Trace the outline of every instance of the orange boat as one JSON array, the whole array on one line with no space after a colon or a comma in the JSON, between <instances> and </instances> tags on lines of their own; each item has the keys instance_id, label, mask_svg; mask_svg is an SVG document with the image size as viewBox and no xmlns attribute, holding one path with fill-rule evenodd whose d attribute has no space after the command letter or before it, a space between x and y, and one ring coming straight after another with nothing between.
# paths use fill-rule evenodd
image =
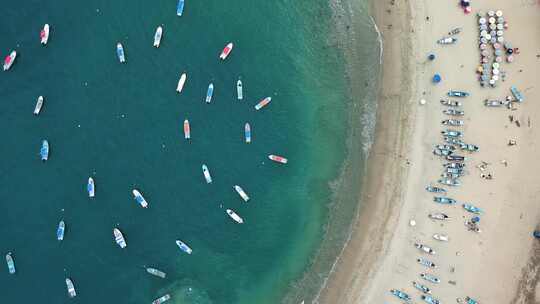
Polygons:
<instances>
[{"instance_id":1,"label":"orange boat","mask_svg":"<svg viewBox=\"0 0 540 304\"><path fill-rule=\"evenodd\" d=\"M184 135L185 139L190 139L190 125L188 120L186 119L184 122L183 128L184 130Z\"/></svg>"},{"instance_id":2,"label":"orange boat","mask_svg":"<svg viewBox=\"0 0 540 304\"><path fill-rule=\"evenodd\" d=\"M285 164L288 162L288 159L285 158L280 156L274 155L270 155L268 156L270 160L280 163Z\"/></svg>"},{"instance_id":3,"label":"orange boat","mask_svg":"<svg viewBox=\"0 0 540 304\"><path fill-rule=\"evenodd\" d=\"M271 97L267 97L262 100L256 105L255 104L255 109L258 110L262 109L264 107L269 104L272 98Z\"/></svg>"}]
</instances>

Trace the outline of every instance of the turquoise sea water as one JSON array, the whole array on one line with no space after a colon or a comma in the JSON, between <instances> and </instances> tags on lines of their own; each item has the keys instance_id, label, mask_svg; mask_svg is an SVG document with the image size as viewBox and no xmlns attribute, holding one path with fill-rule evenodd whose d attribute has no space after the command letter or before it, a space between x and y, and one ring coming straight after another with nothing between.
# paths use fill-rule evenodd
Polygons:
<instances>
[{"instance_id":1,"label":"turquoise sea water","mask_svg":"<svg viewBox=\"0 0 540 304\"><path fill-rule=\"evenodd\" d=\"M336 196L330 185L337 184L352 149L358 148L359 137L350 144L351 110L353 103L344 52L337 41L343 37L335 34L335 13L327 1L186 1L184 16L176 17L176 1L31 1L4 3L0 31L0 51L4 57L14 48L19 56L11 70L0 74L0 128L3 134L0 149L0 195L3 218L0 222L0 252L12 252L18 272L14 277L0 271L0 303L148 303L165 293L172 293L172 303L280 303L287 293L292 300L314 297L331 257L313 272L332 210L329 206ZM51 148L50 160L43 164L39 159L40 140L48 138ZM123 251L114 243L112 229L117 226L124 232L128 245ZM39 31L45 22L52 26L48 46L39 45ZM148 210L137 205L131 195L132 188L139 188L149 203ZM166 281L146 274L144 266L153 266L169 273ZM236 43L233 52L224 63L217 56L228 41ZM246 222L237 226L225 215L225 208L235 209ZM68 299L64 280L67 276L73 279L79 296ZM152 47L154 30L161 24L165 30L159 50ZM96 199L88 199L85 180L91 175L96 182ZM56 226L61 218L67 223L64 242L56 242ZM251 122L253 141L249 146L243 142L243 123ZM127 63L119 64L114 51L117 41L124 45ZM39 118L31 115L38 95L45 96L45 104ZM180 238L194 249L191 256L181 253L173 241ZM269 162L267 154L285 155L290 163L284 166ZM181 72L187 72L188 79L181 95L174 92ZM266 95L274 98L268 107L258 112L252 107ZM191 124L191 142L183 140L182 123L187 117ZM252 198L245 204L231 187L241 185ZM204 104L205 90L211 81L215 87L212 104ZM244 101L236 101L236 79L241 78L244 85ZM205 184L200 165L207 164L215 182ZM356 195L348 195L343 210L354 210ZM353 174L348 182L357 186L360 174ZM352 212L339 222L346 228ZM333 241L337 248L343 240L342 234ZM362 151L354 151L355 160L361 158ZM319 279L301 280L314 274Z\"/></svg>"}]
</instances>

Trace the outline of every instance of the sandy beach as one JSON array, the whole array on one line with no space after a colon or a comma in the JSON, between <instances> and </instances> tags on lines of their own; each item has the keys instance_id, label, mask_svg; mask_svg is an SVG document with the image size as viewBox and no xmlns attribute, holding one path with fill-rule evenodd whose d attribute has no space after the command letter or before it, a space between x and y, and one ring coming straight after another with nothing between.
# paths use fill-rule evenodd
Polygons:
<instances>
[{"instance_id":1,"label":"sandy beach","mask_svg":"<svg viewBox=\"0 0 540 304\"><path fill-rule=\"evenodd\" d=\"M366 178L361 205L351 240L347 245L317 302L322 303L398 303L402 302L390 293L389 289L399 289L412 297L412 302L419 303L421 293L413 287L412 280L431 287L433 297L444 303L453 303L468 296L482 303L540 303L540 246L531 234L540 220L537 198L540 164L535 161L539 153L540 128L536 125L540 118L539 92L540 64L540 4L532 0L472 0L472 14L464 14L457 1L417 1L387 0L374 3L373 15L384 39L383 69L377 115L376 138L369 159L369 173ZM479 152L458 152L466 157L466 174L461 180L462 186L449 188L447 196L459 201L453 206L433 203L434 194L424 190L427 185L436 185L443 170L443 160L432 153L434 146L443 143L441 120L451 118L441 113L446 108L438 101L451 89L467 91L472 95L463 99L464 126L451 128L464 132L463 141L479 145ZM475 72L479 64L477 11L502 10L509 25L504 36L519 52L513 63L502 63L500 69L506 73L505 81L499 81L496 88L481 87ZM505 108L488 108L484 106L484 99L504 99L513 84L525 95L525 101L512 110ZM484 210L479 225L481 233L469 231L463 223L473 215L461 207L461 203L470 203ZM456 44L441 46L435 42L455 27L463 27ZM428 255L415 248L414 242L425 244L436 251L436 255ZM435 221L428 218L431 212L443 212L451 217L446 221ZM422 256L436 263L437 268L430 270L415 261ZM437 285L420 279L420 273L432 274L442 280ZM436 241L432 236L437 233L449 235L449 242ZM442 82L436 85L430 81L435 72L442 76ZM426 56L430 53L436 54L436 59L429 63ZM483 162L488 164L483 172L476 166ZM491 174L493 179L482 178L480 174ZM514 140L516 145L508 146L509 140ZM418 103L422 99L426 100L425 106ZM417 221L414 227L409 224L411 220Z\"/></svg>"}]
</instances>

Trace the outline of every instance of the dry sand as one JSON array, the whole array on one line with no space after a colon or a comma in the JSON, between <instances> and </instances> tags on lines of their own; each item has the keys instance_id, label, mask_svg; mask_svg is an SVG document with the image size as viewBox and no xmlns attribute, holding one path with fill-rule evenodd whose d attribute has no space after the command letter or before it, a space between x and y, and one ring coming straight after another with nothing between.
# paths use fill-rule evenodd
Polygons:
<instances>
[{"instance_id":1,"label":"dry sand","mask_svg":"<svg viewBox=\"0 0 540 304\"><path fill-rule=\"evenodd\" d=\"M432 288L434 297L445 303L456 303L456 299L470 296L482 303L540 303L540 242L532 238L531 233L540 221L540 163L536 161L540 156L540 5L536 0L472 0L473 14L465 15L454 0L427 1L376 0L374 14L384 38L383 77L377 116L376 139L369 159L370 167L359 217L352 236L317 303L401 303L388 290L394 288L407 292L416 304L420 302L420 292L413 288L411 281L418 281ZM467 155L467 175L462 179L463 185L449 191L448 196L458 200L458 206L439 205L433 202L433 195L423 190L427 184L435 184L442 171L442 160L432 154L433 146L441 142L441 120L446 119L439 101L451 88L470 92L471 96L463 100L465 113L464 141L478 145L481 151ZM510 26L504 37L521 51L514 63L501 65L508 77L494 89L480 87L475 72L479 59L476 11L502 10ZM503 108L487 108L482 104L485 98L504 99L511 85L516 85L524 93L526 100L513 111ZM469 202L485 210L480 223L481 233L468 232L463 222L472 216L460 207L462 202ZM463 28L456 45L440 46L434 42L458 25ZM482 179L476 165L483 161L490 163L487 170L495 176L493 180ZM413 246L416 241L429 245L437 251L436 255L428 257ZM450 215L452 219L443 223L429 220L427 214L437 211ZM434 261L439 267L432 271L416 263L416 259L423 256ZM418 276L422 272L434 274L442 280L439 284L426 283ZM431 238L434 233L447 233L451 240L445 244ZM443 81L436 86L429 81L435 71L442 75ZM426 57L431 51L438 55L434 62L426 62ZM521 124L510 123L508 115L513 115ZM516 146L507 146L509 138L518 141ZM408 225L412 218L418 223L414 228ZM424 97L428 103L422 106L417 102Z\"/></svg>"}]
</instances>

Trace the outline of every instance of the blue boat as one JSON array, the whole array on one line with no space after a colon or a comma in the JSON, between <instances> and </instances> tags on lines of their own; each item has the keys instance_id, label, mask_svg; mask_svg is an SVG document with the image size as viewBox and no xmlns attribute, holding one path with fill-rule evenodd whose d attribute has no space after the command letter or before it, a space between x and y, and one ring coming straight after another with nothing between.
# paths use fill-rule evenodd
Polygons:
<instances>
[{"instance_id":1,"label":"blue boat","mask_svg":"<svg viewBox=\"0 0 540 304\"><path fill-rule=\"evenodd\" d=\"M177 6L177 16L182 16L184 8L184 0L179 0Z\"/></svg>"},{"instance_id":2,"label":"blue boat","mask_svg":"<svg viewBox=\"0 0 540 304\"><path fill-rule=\"evenodd\" d=\"M48 160L49 150L49 144L47 140L43 140L42 143L42 145L40 151L41 160L44 161Z\"/></svg>"},{"instance_id":3,"label":"blue boat","mask_svg":"<svg viewBox=\"0 0 540 304\"><path fill-rule=\"evenodd\" d=\"M64 239L65 225L64 221L62 219L59 223L57 230L57 239L58 241L62 241Z\"/></svg>"},{"instance_id":4,"label":"blue boat","mask_svg":"<svg viewBox=\"0 0 540 304\"><path fill-rule=\"evenodd\" d=\"M183 242L179 240L176 240L176 243L180 249L184 252L188 254L190 254L192 253L192 249L187 245Z\"/></svg>"},{"instance_id":5,"label":"blue boat","mask_svg":"<svg viewBox=\"0 0 540 304\"><path fill-rule=\"evenodd\" d=\"M245 141L246 143L250 143L251 141L251 128L249 123L246 123L245 126Z\"/></svg>"},{"instance_id":6,"label":"blue boat","mask_svg":"<svg viewBox=\"0 0 540 304\"><path fill-rule=\"evenodd\" d=\"M117 49L116 47L117 56L121 64L125 62L125 56L123 47L121 43L117 43Z\"/></svg>"},{"instance_id":7,"label":"blue boat","mask_svg":"<svg viewBox=\"0 0 540 304\"><path fill-rule=\"evenodd\" d=\"M468 97L470 94L468 92L460 91L456 91L452 90L447 93L447 95L450 97Z\"/></svg>"},{"instance_id":8,"label":"blue boat","mask_svg":"<svg viewBox=\"0 0 540 304\"><path fill-rule=\"evenodd\" d=\"M462 204L463 208L467 211L476 214L480 214L484 212L479 208L469 204Z\"/></svg>"},{"instance_id":9,"label":"blue boat","mask_svg":"<svg viewBox=\"0 0 540 304\"><path fill-rule=\"evenodd\" d=\"M521 92L514 86L512 86L510 90L511 90L511 92L518 102L523 102L524 100L524 98Z\"/></svg>"},{"instance_id":10,"label":"blue boat","mask_svg":"<svg viewBox=\"0 0 540 304\"><path fill-rule=\"evenodd\" d=\"M213 95L213 92L214 88L213 83L210 83L207 90L206 101L205 99L206 103L210 103Z\"/></svg>"},{"instance_id":11,"label":"blue boat","mask_svg":"<svg viewBox=\"0 0 540 304\"><path fill-rule=\"evenodd\" d=\"M9 273L11 274L15 274L15 272L16 272L14 263L13 259L11 255L11 253L7 253L9 254L6 254L6 260L8 267Z\"/></svg>"}]
</instances>

